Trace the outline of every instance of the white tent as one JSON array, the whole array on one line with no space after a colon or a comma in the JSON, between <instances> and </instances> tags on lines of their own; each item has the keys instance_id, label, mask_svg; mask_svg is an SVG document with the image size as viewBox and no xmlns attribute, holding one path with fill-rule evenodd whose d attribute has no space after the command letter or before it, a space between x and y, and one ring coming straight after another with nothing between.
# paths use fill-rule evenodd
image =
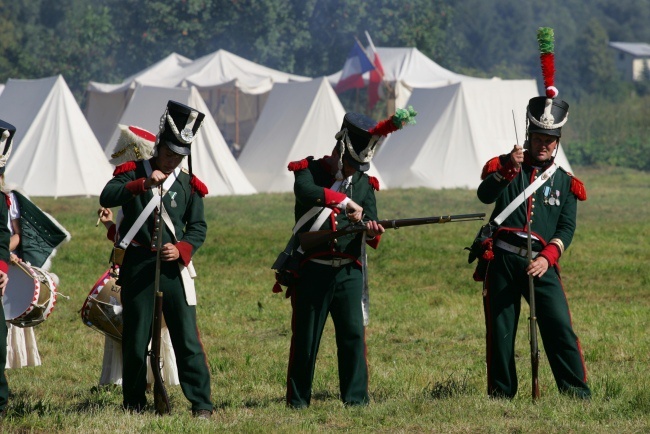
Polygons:
<instances>
[{"instance_id":1,"label":"white tent","mask_svg":"<svg viewBox=\"0 0 650 434\"><path fill-rule=\"evenodd\" d=\"M415 89L408 103L418 111L417 123L390 137L382 146L374 160L389 188L427 187L432 188L477 188L483 166L492 157L510 152L517 141L522 145L525 139L526 107L530 98L539 94L534 80L489 80L485 81L465 81L448 86L430 89ZM560 147L556 161L566 169L571 169L564 153Z\"/></svg>"},{"instance_id":2,"label":"white tent","mask_svg":"<svg viewBox=\"0 0 650 434\"><path fill-rule=\"evenodd\" d=\"M106 159L99 144L64 79L61 75L35 80L8 80L4 90L0 96L0 118L14 125L17 129L14 139L12 152L7 165L6 181L17 186L30 196L46 196L51 197L100 195L105 183L111 178L112 168Z\"/></svg>"},{"instance_id":3,"label":"white tent","mask_svg":"<svg viewBox=\"0 0 650 434\"><path fill-rule=\"evenodd\" d=\"M103 148L109 147L112 149L113 143L110 143L110 139L121 116L126 108L135 88L139 84L164 87L175 87L179 82L174 76L193 61L176 53L173 53L160 61L140 72L127 78L121 84L107 84L90 81L87 88L87 101L85 113L88 122Z\"/></svg>"},{"instance_id":4,"label":"white tent","mask_svg":"<svg viewBox=\"0 0 650 434\"><path fill-rule=\"evenodd\" d=\"M208 186L209 196L226 195L252 194L256 191L244 174L228 148L221 134L214 121L210 116L206 116L197 136L192 145L192 172ZM203 100L195 88L166 88L147 86L137 86L128 106L119 120L119 124L139 126L157 135L159 127L160 118L169 100L174 100L194 108L203 113L207 114L208 110ZM119 137L119 130L116 126L110 141L112 145L106 148L109 157Z\"/></svg>"},{"instance_id":5,"label":"white tent","mask_svg":"<svg viewBox=\"0 0 650 434\"><path fill-rule=\"evenodd\" d=\"M292 81L307 81L309 78L281 72L252 62L223 50L219 50L193 61L176 54L171 55L149 68L126 79L120 85L111 85L91 82L88 87L88 106L86 112L90 123L104 147L112 145L109 140L116 122L128 103L133 89L138 85L162 87L185 87L196 86L205 100L210 112L229 143L245 143L263 107L270 90L275 83L284 83ZM109 114L120 113L117 117Z\"/></svg>"},{"instance_id":6,"label":"white tent","mask_svg":"<svg viewBox=\"0 0 650 434\"><path fill-rule=\"evenodd\" d=\"M445 86L462 81L485 81L490 79L477 78L455 73L442 67L426 56L416 48L392 47L376 47L384 72L384 82L390 90L388 97L390 104L389 111L394 111L395 108L402 108L406 106L406 102L409 98L414 88L431 88ZM327 77L334 87L338 81L341 71ZM363 75L367 83L369 72Z\"/></svg>"},{"instance_id":7,"label":"white tent","mask_svg":"<svg viewBox=\"0 0 650 434\"><path fill-rule=\"evenodd\" d=\"M292 191L294 175L286 169L289 162L302 159L308 156L320 157L330 155L336 143L335 135L340 129L345 112L338 98L325 78L321 78L303 83L276 84L273 88L258 122L240 156L238 162L249 179L259 192L283 192ZM369 174L379 178L372 162ZM380 187L384 183L380 180Z\"/></svg>"}]
</instances>

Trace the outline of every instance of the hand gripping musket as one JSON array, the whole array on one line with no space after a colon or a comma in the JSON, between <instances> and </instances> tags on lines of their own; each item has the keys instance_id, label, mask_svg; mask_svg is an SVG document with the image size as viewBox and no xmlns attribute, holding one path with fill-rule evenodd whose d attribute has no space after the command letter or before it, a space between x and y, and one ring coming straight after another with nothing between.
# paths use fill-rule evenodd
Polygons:
<instances>
[{"instance_id":1,"label":"hand gripping musket","mask_svg":"<svg viewBox=\"0 0 650 434\"><path fill-rule=\"evenodd\" d=\"M155 279L154 287L155 291L154 312L152 328L152 337L151 350L149 354L150 362L153 373L154 381L153 394L156 413L160 415L169 414L171 410L168 394L165 388L161 373L161 364L160 360L161 346L161 339L163 296L160 286L161 253L164 223L162 218L163 200L162 185L159 189L161 199L157 218L158 222Z\"/></svg>"},{"instance_id":2,"label":"hand gripping musket","mask_svg":"<svg viewBox=\"0 0 650 434\"><path fill-rule=\"evenodd\" d=\"M357 222L344 227L336 231L326 230L312 231L298 234L300 245L305 252L321 245L326 244L333 240L346 235L362 232L368 230L364 222ZM430 224L480 220L484 219L485 213L454 215L404 219L385 220L377 221L378 224L386 228L398 229L402 227Z\"/></svg>"}]
</instances>

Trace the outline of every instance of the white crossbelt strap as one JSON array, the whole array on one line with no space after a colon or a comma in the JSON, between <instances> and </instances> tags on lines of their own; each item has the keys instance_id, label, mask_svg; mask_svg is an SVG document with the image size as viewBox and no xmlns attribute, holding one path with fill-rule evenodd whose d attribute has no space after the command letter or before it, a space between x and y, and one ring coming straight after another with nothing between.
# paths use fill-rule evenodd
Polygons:
<instances>
[{"instance_id":1,"label":"white crossbelt strap","mask_svg":"<svg viewBox=\"0 0 650 434\"><path fill-rule=\"evenodd\" d=\"M180 262L178 262L184 289L186 300L189 306L193 306L197 304L196 294L194 280L193 280L197 275L191 260L186 267ZM161 215L165 223L170 230L175 241L179 241L176 236L174 226L164 206L163 207Z\"/></svg>"},{"instance_id":2,"label":"white crossbelt strap","mask_svg":"<svg viewBox=\"0 0 650 434\"><path fill-rule=\"evenodd\" d=\"M331 214L332 210L326 207L313 207L302 216L298 221L292 230L294 236L300 228L310 219L315 215L320 212L320 214L310 228L309 231L313 231L320 228L330 214ZM332 190L338 191L343 180L338 180L329 188ZM304 253L302 246L298 248L298 253Z\"/></svg>"},{"instance_id":3,"label":"white crossbelt strap","mask_svg":"<svg viewBox=\"0 0 650 434\"><path fill-rule=\"evenodd\" d=\"M543 172L541 176L538 176L536 180L531 184L507 206L493 221L498 225L499 225L520 205L529 197L552 176L558 167L554 162L547 170Z\"/></svg>"},{"instance_id":4,"label":"white crossbelt strap","mask_svg":"<svg viewBox=\"0 0 650 434\"><path fill-rule=\"evenodd\" d=\"M126 249L138 231L146 221L158 204L160 199L157 189L152 191L153 196L124 237L120 242L119 245L122 249ZM177 168L172 174L170 174L163 184L163 191L167 192L176 179L181 169ZM151 174L152 170L149 161L145 159L144 166L148 178Z\"/></svg>"}]
</instances>

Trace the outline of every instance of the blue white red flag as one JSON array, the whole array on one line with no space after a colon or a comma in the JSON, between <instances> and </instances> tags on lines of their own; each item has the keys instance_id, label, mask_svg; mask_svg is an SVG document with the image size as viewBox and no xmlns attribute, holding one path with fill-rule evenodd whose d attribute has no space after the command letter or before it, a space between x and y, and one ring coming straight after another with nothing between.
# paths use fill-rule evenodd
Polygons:
<instances>
[{"instance_id":1,"label":"blue white red flag","mask_svg":"<svg viewBox=\"0 0 650 434\"><path fill-rule=\"evenodd\" d=\"M341 93L347 90L357 88L363 88L365 85L362 75L366 72L374 69L374 65L372 64L363 48L357 40L353 46L344 65L339 81L334 89L337 93Z\"/></svg>"},{"instance_id":2,"label":"blue white red flag","mask_svg":"<svg viewBox=\"0 0 650 434\"><path fill-rule=\"evenodd\" d=\"M368 87L368 109L371 110L380 99L380 88L384 78L384 72L382 64L377 51L368 32L365 32L369 45L368 54L369 60L374 64L374 68L370 73Z\"/></svg>"}]
</instances>

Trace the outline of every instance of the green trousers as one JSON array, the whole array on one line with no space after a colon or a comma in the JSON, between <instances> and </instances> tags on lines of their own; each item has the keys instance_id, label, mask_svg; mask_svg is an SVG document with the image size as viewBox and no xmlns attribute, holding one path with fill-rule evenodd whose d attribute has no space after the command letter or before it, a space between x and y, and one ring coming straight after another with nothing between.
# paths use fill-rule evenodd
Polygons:
<instances>
[{"instance_id":1,"label":"green trousers","mask_svg":"<svg viewBox=\"0 0 650 434\"><path fill-rule=\"evenodd\" d=\"M0 341L0 412L4 411L7 405L9 392L8 383L6 379L5 370L7 354L7 339L8 329L5 320L4 309L2 303L0 302Z\"/></svg>"},{"instance_id":2,"label":"green trousers","mask_svg":"<svg viewBox=\"0 0 650 434\"><path fill-rule=\"evenodd\" d=\"M486 353L488 381L488 392L490 396L514 397L518 387L514 349L522 295L528 302L529 296L528 276L525 271L527 259L518 255L501 251L497 247L494 258L489 264L484 301L486 328ZM534 279L535 291L536 316L545 351L558 388L562 392L588 398L591 393L587 383L587 375L579 340L573 330L569 308L560 278L555 268L551 267L542 277Z\"/></svg>"},{"instance_id":3,"label":"green trousers","mask_svg":"<svg viewBox=\"0 0 650 434\"><path fill-rule=\"evenodd\" d=\"M307 262L300 271L300 282L291 297L293 311L292 320L292 336L288 369L286 401L289 406L297 408L307 407L310 403L317 354L323 330L328 314L331 314L335 329L338 360L340 396L345 405L364 405L369 402L368 391L368 372L366 354L365 331L361 304L362 288L362 273L357 265L349 264L339 268Z\"/></svg>"},{"instance_id":4,"label":"green trousers","mask_svg":"<svg viewBox=\"0 0 650 434\"><path fill-rule=\"evenodd\" d=\"M147 356L153 319L155 271L155 254L143 248L130 246L127 250L120 272L121 298L123 306L123 404L125 408L140 410L147 404L145 396L147 364L149 360ZM161 262L160 287L163 294L163 312L175 353L180 384L183 392L192 405L192 411L213 409L210 397L210 377L206 358L196 323L196 306L189 306L186 302L177 262L166 262Z\"/></svg>"}]
</instances>

